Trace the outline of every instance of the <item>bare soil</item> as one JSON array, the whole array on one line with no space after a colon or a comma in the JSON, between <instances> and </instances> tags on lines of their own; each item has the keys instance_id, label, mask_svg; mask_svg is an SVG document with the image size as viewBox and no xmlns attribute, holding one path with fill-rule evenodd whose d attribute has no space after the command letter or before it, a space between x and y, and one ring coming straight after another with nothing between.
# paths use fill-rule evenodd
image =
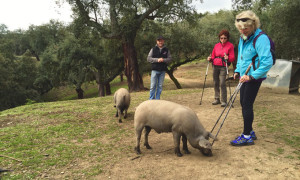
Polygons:
<instances>
[{"instance_id":1,"label":"bare soil","mask_svg":"<svg viewBox=\"0 0 300 180\"><path fill-rule=\"evenodd\" d=\"M166 133L158 134L152 130L149 136L149 143L153 149L149 150L141 146L142 155L136 155L132 148L132 152L119 159L117 162L109 163L102 174L96 177L96 179L294 179L300 179L300 169L299 152L300 150L286 144L283 140L278 138L277 132L272 132L265 126L260 123L263 117L255 116L254 129L258 137L253 146L234 147L230 145L230 141L237 137L243 131L243 123L241 113L241 108L239 102L239 96L237 96L234 106L231 110L218 136L219 140L214 143L213 148L213 156L209 157L203 156L200 152L189 145L189 149L192 153L186 154L182 157L177 157L174 153L172 133ZM167 96L163 91L162 99L172 101L190 107L195 111L204 127L209 131L211 130L223 109L218 105L214 107L211 103L214 97L214 91L212 87L211 68L208 77L201 106L199 103L204 79L204 75L199 74L191 79L185 79L185 70L192 67L183 67L178 70L175 75L184 88L199 88L199 93L190 94L179 96ZM291 134L295 133L299 137L300 113L300 95L276 94L262 87L260 90L255 103L255 109L264 108L278 114L286 114L286 120L293 120L293 126ZM133 121L134 107L132 107L130 117L122 123L123 128L128 128L133 130ZM133 148L135 145L135 136L125 138L123 142L125 144L131 143ZM198 65L193 68L206 68L205 65ZM235 87L233 82L231 89L232 93ZM213 133L215 134L219 128L219 124Z\"/></svg>"}]
</instances>

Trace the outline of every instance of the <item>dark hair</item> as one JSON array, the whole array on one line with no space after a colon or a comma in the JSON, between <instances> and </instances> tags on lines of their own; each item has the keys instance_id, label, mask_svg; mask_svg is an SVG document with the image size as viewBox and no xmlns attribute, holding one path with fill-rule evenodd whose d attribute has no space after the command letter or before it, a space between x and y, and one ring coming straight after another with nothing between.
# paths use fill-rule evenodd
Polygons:
<instances>
[{"instance_id":1,"label":"dark hair","mask_svg":"<svg viewBox=\"0 0 300 180\"><path fill-rule=\"evenodd\" d=\"M225 35L227 37L228 41L230 36L228 31L224 29L225 30L221 30L218 36L219 38L223 35Z\"/></svg>"}]
</instances>

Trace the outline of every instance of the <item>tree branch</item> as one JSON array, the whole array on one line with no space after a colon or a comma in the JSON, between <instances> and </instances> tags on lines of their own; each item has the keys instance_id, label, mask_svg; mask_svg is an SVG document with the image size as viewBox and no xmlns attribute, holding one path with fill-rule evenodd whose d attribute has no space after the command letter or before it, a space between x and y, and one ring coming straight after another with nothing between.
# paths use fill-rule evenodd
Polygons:
<instances>
[{"instance_id":1,"label":"tree branch","mask_svg":"<svg viewBox=\"0 0 300 180\"><path fill-rule=\"evenodd\" d=\"M152 17L153 18L150 18L151 16L150 16L148 16L156 10L163 6L166 1L167 0L165 0L161 1L162 2L156 4L155 6L154 4L152 8L149 2L149 4L150 6L148 10L139 17L138 22L141 23L142 23L144 19L148 18L149 19L150 19L154 18L153 19L154 21L155 16L153 16Z\"/></svg>"},{"instance_id":2,"label":"tree branch","mask_svg":"<svg viewBox=\"0 0 300 180\"><path fill-rule=\"evenodd\" d=\"M170 69L175 69L175 68L180 66L189 62L191 62L199 58L201 56L197 55L193 57L192 58L186 57L184 61L180 61L175 63L170 66Z\"/></svg>"},{"instance_id":3,"label":"tree branch","mask_svg":"<svg viewBox=\"0 0 300 180\"><path fill-rule=\"evenodd\" d=\"M120 30L117 18L116 7L116 0L110 0L109 3L110 21L111 19L111 30L115 32L120 32Z\"/></svg>"},{"instance_id":4,"label":"tree branch","mask_svg":"<svg viewBox=\"0 0 300 180\"><path fill-rule=\"evenodd\" d=\"M111 33L106 30L101 24L96 22L96 21L91 20L90 15L89 17L89 12L88 12L83 4L80 0L75 0L75 2L77 6L81 17L88 26L96 28L100 33L101 33L102 37L110 39L120 39L121 37L120 32L116 33Z\"/></svg>"}]
</instances>

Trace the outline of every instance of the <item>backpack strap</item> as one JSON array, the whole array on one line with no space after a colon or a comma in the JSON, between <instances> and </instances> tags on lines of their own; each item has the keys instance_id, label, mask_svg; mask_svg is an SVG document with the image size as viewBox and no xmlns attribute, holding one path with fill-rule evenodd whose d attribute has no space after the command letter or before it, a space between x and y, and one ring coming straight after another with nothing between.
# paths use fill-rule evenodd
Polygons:
<instances>
[{"instance_id":1,"label":"backpack strap","mask_svg":"<svg viewBox=\"0 0 300 180\"><path fill-rule=\"evenodd\" d=\"M263 34L266 34L262 31L254 38L253 42L253 46L255 50L255 45L258 38L260 36ZM258 58L258 54L256 54L252 59L253 69L256 70L255 65L255 60L257 56ZM259 67L259 64L258 65Z\"/></svg>"}]
</instances>

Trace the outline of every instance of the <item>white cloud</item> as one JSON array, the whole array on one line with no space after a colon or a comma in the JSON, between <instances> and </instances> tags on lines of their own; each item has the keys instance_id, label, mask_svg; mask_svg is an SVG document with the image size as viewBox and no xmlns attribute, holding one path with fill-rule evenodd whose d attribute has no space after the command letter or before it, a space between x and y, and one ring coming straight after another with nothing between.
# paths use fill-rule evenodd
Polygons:
<instances>
[{"instance_id":1,"label":"white cloud","mask_svg":"<svg viewBox=\"0 0 300 180\"><path fill-rule=\"evenodd\" d=\"M201 3L198 1L195 3L197 11L202 13L206 12L210 12L214 13L219 11L220 10L231 10L232 6L232 4L231 0L203 0L203 3Z\"/></svg>"},{"instance_id":2,"label":"white cloud","mask_svg":"<svg viewBox=\"0 0 300 180\"><path fill-rule=\"evenodd\" d=\"M57 0L0 0L0 24L5 24L8 28L10 30L22 29L25 30L31 25L40 25L48 23L52 19L58 20L67 23L71 22L72 20L71 16L72 12L70 7L68 3L63 3L62 7L58 7L58 5L54 2ZM217 12L221 9L227 9L227 10L231 9L231 0L202 0L204 1L201 5L200 1L194 3L198 11L203 13L207 11L212 12Z\"/></svg>"},{"instance_id":3,"label":"white cloud","mask_svg":"<svg viewBox=\"0 0 300 180\"><path fill-rule=\"evenodd\" d=\"M67 3L63 4L63 6L59 7L56 5L54 0L0 0L0 24L5 24L11 30L19 29L19 28L23 29L27 29L31 25L39 25L47 23L52 19L63 21L67 23L72 21L71 16L70 18L71 13L71 9Z\"/></svg>"}]
</instances>

